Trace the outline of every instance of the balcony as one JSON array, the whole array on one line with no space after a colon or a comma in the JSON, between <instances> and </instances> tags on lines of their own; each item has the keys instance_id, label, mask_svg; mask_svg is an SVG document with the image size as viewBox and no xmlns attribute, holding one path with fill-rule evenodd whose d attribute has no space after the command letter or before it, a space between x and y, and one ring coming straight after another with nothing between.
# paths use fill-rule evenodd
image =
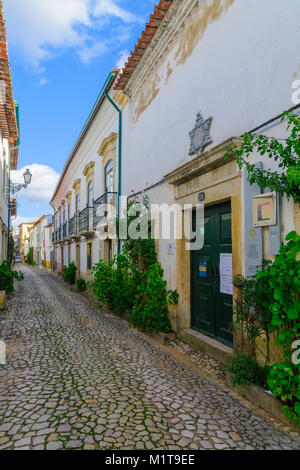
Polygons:
<instances>
[{"instance_id":1,"label":"balcony","mask_svg":"<svg viewBox=\"0 0 300 470\"><path fill-rule=\"evenodd\" d=\"M69 219L68 224L68 231L69 237L74 237L72 236L76 235L76 218L74 215L73 217Z\"/></svg>"},{"instance_id":2,"label":"balcony","mask_svg":"<svg viewBox=\"0 0 300 470\"><path fill-rule=\"evenodd\" d=\"M117 204L117 193L113 192L109 192L104 194L93 203L93 207L87 207L79 213L71 218L61 226L59 228L55 229L52 235L52 239L53 243L58 243L72 239L77 239L81 237L89 237L95 233L96 228L107 215L108 211Z\"/></svg>"},{"instance_id":3,"label":"balcony","mask_svg":"<svg viewBox=\"0 0 300 470\"><path fill-rule=\"evenodd\" d=\"M54 244L57 243L61 242L62 240L62 228L60 227L56 229L55 229L52 235L52 239Z\"/></svg>"},{"instance_id":4,"label":"balcony","mask_svg":"<svg viewBox=\"0 0 300 470\"><path fill-rule=\"evenodd\" d=\"M102 219L107 216L107 213L109 209L109 206L116 206L117 200L117 193L113 192L108 192L104 194L94 202L93 213L93 225L94 229L100 224ZM107 207L103 207L106 203Z\"/></svg>"},{"instance_id":5,"label":"balcony","mask_svg":"<svg viewBox=\"0 0 300 470\"><path fill-rule=\"evenodd\" d=\"M67 238L67 232L68 232L67 228L67 224L66 221L63 225L63 239Z\"/></svg>"},{"instance_id":6,"label":"balcony","mask_svg":"<svg viewBox=\"0 0 300 470\"><path fill-rule=\"evenodd\" d=\"M79 216L75 216L75 214L73 217L69 219L68 224L68 238L77 240L76 239L80 238L79 231Z\"/></svg>"},{"instance_id":7,"label":"balcony","mask_svg":"<svg viewBox=\"0 0 300 470\"><path fill-rule=\"evenodd\" d=\"M71 239L70 230L70 221L68 221L63 224L63 239L67 241Z\"/></svg>"},{"instance_id":8,"label":"balcony","mask_svg":"<svg viewBox=\"0 0 300 470\"><path fill-rule=\"evenodd\" d=\"M79 213L79 234L82 236L86 237L90 236L94 233L93 224L93 207L87 207Z\"/></svg>"}]
</instances>

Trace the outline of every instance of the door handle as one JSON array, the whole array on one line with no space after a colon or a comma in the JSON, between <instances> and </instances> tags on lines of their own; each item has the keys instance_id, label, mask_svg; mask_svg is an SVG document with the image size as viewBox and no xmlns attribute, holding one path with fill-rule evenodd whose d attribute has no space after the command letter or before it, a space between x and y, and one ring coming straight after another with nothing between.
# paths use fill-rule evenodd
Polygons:
<instances>
[{"instance_id":1,"label":"door handle","mask_svg":"<svg viewBox=\"0 0 300 470\"><path fill-rule=\"evenodd\" d=\"M216 268L215 280L218 281L219 281L220 277L219 268Z\"/></svg>"},{"instance_id":2,"label":"door handle","mask_svg":"<svg viewBox=\"0 0 300 470\"><path fill-rule=\"evenodd\" d=\"M215 268L211 267L210 277L210 281L213 282L215 280L215 276L214 269Z\"/></svg>"}]
</instances>

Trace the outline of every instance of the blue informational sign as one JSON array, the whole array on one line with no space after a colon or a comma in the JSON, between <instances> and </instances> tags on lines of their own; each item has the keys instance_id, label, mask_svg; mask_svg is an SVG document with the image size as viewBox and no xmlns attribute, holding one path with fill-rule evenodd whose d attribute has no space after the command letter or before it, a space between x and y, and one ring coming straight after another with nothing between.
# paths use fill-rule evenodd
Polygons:
<instances>
[{"instance_id":1,"label":"blue informational sign","mask_svg":"<svg viewBox=\"0 0 300 470\"><path fill-rule=\"evenodd\" d=\"M206 262L202 261L201 261L199 263L199 276L202 277L207 277L207 271Z\"/></svg>"}]
</instances>

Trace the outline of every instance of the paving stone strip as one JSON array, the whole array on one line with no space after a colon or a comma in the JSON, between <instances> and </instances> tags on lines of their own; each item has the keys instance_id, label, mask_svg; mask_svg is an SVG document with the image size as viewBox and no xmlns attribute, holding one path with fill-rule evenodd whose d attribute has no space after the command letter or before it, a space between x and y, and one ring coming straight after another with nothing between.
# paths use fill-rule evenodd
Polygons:
<instances>
[{"instance_id":1,"label":"paving stone strip","mask_svg":"<svg viewBox=\"0 0 300 470\"><path fill-rule=\"evenodd\" d=\"M299 436L295 433L287 434L274 428L262 417L258 416L248 409L214 378L202 377L145 337L142 333L130 328L124 321L93 308L84 297L70 290L55 276L37 269L21 265L25 278L8 301L8 309L0 313L0 337L9 345L6 365L0 367L0 449L56 450L65 449L120 449L124 450L143 449L191 450L208 449L300 449Z\"/></svg>"}]
</instances>

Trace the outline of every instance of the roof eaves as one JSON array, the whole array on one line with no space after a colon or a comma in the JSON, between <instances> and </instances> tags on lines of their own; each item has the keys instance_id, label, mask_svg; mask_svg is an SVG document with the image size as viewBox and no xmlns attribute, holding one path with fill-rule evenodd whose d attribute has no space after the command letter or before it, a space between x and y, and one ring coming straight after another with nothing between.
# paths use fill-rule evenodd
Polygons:
<instances>
[{"instance_id":1,"label":"roof eaves","mask_svg":"<svg viewBox=\"0 0 300 470\"><path fill-rule=\"evenodd\" d=\"M173 0L160 0L158 4L154 7L154 13L150 15L150 19L148 23L146 23L146 27L138 41L135 47L127 61L123 70L114 88L117 90L124 90L131 77L143 56L145 52L151 43L157 31L160 26L173 2Z\"/></svg>"},{"instance_id":2,"label":"roof eaves","mask_svg":"<svg viewBox=\"0 0 300 470\"><path fill-rule=\"evenodd\" d=\"M40 223L46 218L46 215L41 216L34 224L33 227L34 227Z\"/></svg>"}]
</instances>

